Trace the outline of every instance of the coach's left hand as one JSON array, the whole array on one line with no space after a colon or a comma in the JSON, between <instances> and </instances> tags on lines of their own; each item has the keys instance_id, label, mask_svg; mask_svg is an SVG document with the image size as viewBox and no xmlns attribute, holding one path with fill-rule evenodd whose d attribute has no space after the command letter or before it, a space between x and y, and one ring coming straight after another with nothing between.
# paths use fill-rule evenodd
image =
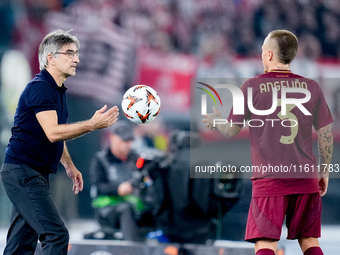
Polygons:
<instances>
[{"instance_id":1,"label":"coach's left hand","mask_svg":"<svg viewBox=\"0 0 340 255\"><path fill-rule=\"evenodd\" d=\"M72 180L73 184L73 190L75 194L79 194L78 193L83 190L83 180L81 172L74 166L67 169L66 168L66 172L70 179Z\"/></svg>"}]
</instances>

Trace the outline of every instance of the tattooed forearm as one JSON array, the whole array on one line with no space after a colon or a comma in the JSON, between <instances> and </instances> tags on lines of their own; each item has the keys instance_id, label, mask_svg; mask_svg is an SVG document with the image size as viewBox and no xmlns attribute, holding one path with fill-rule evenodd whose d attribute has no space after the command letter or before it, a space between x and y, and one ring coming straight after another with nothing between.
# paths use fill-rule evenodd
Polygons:
<instances>
[{"instance_id":1,"label":"tattooed forearm","mask_svg":"<svg viewBox=\"0 0 340 255\"><path fill-rule=\"evenodd\" d=\"M322 176L323 174L327 176L328 176L329 169L328 165L330 164L332 158L333 150L333 137L331 129L331 125L328 125L318 130L318 137L319 157L319 162Z\"/></svg>"}]
</instances>

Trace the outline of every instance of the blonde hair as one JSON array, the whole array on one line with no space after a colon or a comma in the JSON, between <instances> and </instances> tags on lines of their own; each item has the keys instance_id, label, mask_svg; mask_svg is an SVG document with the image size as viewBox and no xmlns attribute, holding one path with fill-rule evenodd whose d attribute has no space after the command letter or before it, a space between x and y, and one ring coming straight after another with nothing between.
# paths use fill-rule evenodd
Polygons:
<instances>
[{"instance_id":1,"label":"blonde hair","mask_svg":"<svg viewBox=\"0 0 340 255\"><path fill-rule=\"evenodd\" d=\"M269 33L269 39L271 39L275 41L277 46L277 50L278 58L279 62L285 64L289 64L292 62L296 55L298 48L298 40L296 36L291 32L286 30L275 30Z\"/></svg>"}]
</instances>

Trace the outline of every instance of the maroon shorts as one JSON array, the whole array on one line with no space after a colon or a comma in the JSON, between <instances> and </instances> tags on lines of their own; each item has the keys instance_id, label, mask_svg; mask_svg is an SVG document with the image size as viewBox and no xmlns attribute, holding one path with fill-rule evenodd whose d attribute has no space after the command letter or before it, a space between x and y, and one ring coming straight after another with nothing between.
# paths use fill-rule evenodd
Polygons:
<instances>
[{"instance_id":1,"label":"maroon shorts","mask_svg":"<svg viewBox=\"0 0 340 255\"><path fill-rule=\"evenodd\" d=\"M285 216L286 216L286 225L288 229L287 239L296 239L302 237L320 237L321 233L321 198L319 193L313 193L309 194L303 194L269 197L254 197L252 198L249 210L246 231L245 240L251 242L255 242L259 239L270 239L279 240L281 235L281 231Z\"/></svg>"}]
</instances>

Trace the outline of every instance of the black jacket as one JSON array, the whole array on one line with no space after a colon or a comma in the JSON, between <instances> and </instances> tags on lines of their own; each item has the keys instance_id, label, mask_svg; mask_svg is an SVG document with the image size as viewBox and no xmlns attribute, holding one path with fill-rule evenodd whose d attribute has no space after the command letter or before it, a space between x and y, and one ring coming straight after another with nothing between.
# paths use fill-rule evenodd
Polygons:
<instances>
[{"instance_id":1,"label":"black jacket","mask_svg":"<svg viewBox=\"0 0 340 255\"><path fill-rule=\"evenodd\" d=\"M135 166L133 162L127 161L123 161L114 156L111 152L109 148L97 152L92 161L90 167L91 189L91 197L95 198L101 195L118 196L118 187L122 182L128 181L132 179L132 173Z\"/></svg>"}]
</instances>

